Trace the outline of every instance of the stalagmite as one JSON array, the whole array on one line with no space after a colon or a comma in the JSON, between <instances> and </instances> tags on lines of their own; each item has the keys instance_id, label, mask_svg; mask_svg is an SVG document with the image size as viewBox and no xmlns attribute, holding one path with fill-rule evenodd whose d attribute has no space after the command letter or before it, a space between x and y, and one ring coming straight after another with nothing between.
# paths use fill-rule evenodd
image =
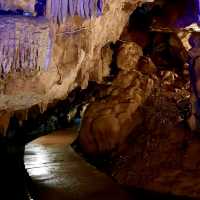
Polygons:
<instances>
[{"instance_id":1,"label":"stalagmite","mask_svg":"<svg viewBox=\"0 0 200 200\"><path fill-rule=\"evenodd\" d=\"M30 71L42 69L46 69L49 62L48 61L50 58L50 54L49 50L50 48L51 42L49 42L49 28L47 20L29 18L21 17L10 17L1 17L0 20L0 60L1 74L5 75L12 71Z\"/></svg>"},{"instance_id":2,"label":"stalagmite","mask_svg":"<svg viewBox=\"0 0 200 200\"><path fill-rule=\"evenodd\" d=\"M47 9L46 14L48 18L54 22L63 23L69 16L73 16L77 15L83 18L96 17L100 16L102 14L103 6L103 0L48 0L47 3Z\"/></svg>"}]
</instances>

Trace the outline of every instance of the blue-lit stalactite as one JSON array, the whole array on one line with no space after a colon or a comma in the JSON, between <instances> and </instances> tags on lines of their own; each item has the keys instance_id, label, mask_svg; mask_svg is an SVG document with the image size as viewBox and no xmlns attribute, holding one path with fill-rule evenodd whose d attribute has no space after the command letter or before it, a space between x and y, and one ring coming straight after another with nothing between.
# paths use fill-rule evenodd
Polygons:
<instances>
[{"instance_id":1,"label":"blue-lit stalactite","mask_svg":"<svg viewBox=\"0 0 200 200\"><path fill-rule=\"evenodd\" d=\"M83 18L88 19L94 17L98 17L102 15L103 9L103 0L56 0L58 1L52 0L48 0L47 3L47 9L46 16L52 21L59 23L63 23L68 17L79 16Z\"/></svg>"},{"instance_id":2,"label":"blue-lit stalactite","mask_svg":"<svg viewBox=\"0 0 200 200\"><path fill-rule=\"evenodd\" d=\"M55 17L57 21L63 21L63 17L64 18L71 16L78 15L84 18L89 18L93 16L97 17L102 15L103 4L103 0L60 0L62 1L56 0L37 0L35 6L35 10L36 16L44 16L46 15L47 1L50 1L51 7L51 11L50 17L55 19ZM29 16L33 16L33 13L27 12L23 10L19 9L15 10L0 10L0 15L16 15ZM59 5L59 10L58 8Z\"/></svg>"},{"instance_id":3,"label":"blue-lit stalactite","mask_svg":"<svg viewBox=\"0 0 200 200\"><path fill-rule=\"evenodd\" d=\"M80 16L84 18L89 18L93 16L97 17L102 15L103 5L103 0L60 0L62 1L57 0L37 0L35 6L35 10L36 16L45 16L46 14L46 10L48 1L51 6L50 9L50 14L49 12L50 17L57 21L63 21L64 17L66 19L67 17L76 15ZM16 10L0 10L0 15L18 15L29 16L33 16L33 13L23 11L23 10L18 9Z\"/></svg>"}]
</instances>

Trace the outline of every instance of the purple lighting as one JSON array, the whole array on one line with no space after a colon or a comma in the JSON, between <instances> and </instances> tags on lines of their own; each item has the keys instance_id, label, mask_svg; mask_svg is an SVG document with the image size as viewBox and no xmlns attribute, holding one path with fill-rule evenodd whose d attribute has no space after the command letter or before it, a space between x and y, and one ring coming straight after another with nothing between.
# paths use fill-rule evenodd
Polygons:
<instances>
[{"instance_id":1,"label":"purple lighting","mask_svg":"<svg viewBox=\"0 0 200 200\"><path fill-rule=\"evenodd\" d=\"M200 21L200 0L189 0L187 1L186 10L184 11L184 15L177 20L176 25L179 27L185 27L191 25L193 23L198 23L199 25Z\"/></svg>"},{"instance_id":2,"label":"purple lighting","mask_svg":"<svg viewBox=\"0 0 200 200\"><path fill-rule=\"evenodd\" d=\"M200 21L200 0L196 0L197 2L198 14L198 24Z\"/></svg>"},{"instance_id":3,"label":"purple lighting","mask_svg":"<svg viewBox=\"0 0 200 200\"><path fill-rule=\"evenodd\" d=\"M36 18L29 18L21 16L1 16L0 19L0 75L6 75L10 72L19 72L24 71L28 72L31 71L46 70L48 67L51 47L49 41L49 25L47 20ZM37 24L37 26L34 25Z\"/></svg>"},{"instance_id":4,"label":"purple lighting","mask_svg":"<svg viewBox=\"0 0 200 200\"><path fill-rule=\"evenodd\" d=\"M68 17L77 15L83 18L88 18L101 16L102 15L103 7L103 0L48 0L47 3L47 17L55 22L63 23Z\"/></svg>"}]
</instances>

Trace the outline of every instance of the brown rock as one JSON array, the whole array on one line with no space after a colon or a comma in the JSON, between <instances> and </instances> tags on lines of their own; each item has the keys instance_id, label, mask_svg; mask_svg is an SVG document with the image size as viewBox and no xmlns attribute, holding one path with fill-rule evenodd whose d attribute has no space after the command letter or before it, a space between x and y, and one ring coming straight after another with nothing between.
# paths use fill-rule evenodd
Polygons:
<instances>
[{"instance_id":1,"label":"brown rock","mask_svg":"<svg viewBox=\"0 0 200 200\"><path fill-rule=\"evenodd\" d=\"M189 170L199 170L200 168L200 156L199 158L200 150L200 142L198 141L194 141L190 143L184 156L183 165L184 169Z\"/></svg>"},{"instance_id":2,"label":"brown rock","mask_svg":"<svg viewBox=\"0 0 200 200\"><path fill-rule=\"evenodd\" d=\"M142 73L150 75L156 72L157 70L156 66L154 64L151 59L152 58L147 57L143 57L145 56L141 57L137 65L137 70L142 72Z\"/></svg>"},{"instance_id":3,"label":"brown rock","mask_svg":"<svg viewBox=\"0 0 200 200\"><path fill-rule=\"evenodd\" d=\"M184 124L178 124L177 119L179 115L177 111L176 105L173 100L173 93L168 97L164 91L160 93L157 91L155 95L151 95L142 107L144 122L135 128L124 143L124 144L120 146L120 150L115 155L113 163L109 166L112 170L112 175L117 181L125 186L158 192L163 195L170 194L198 199L200 198L200 190L199 183L200 175L199 171L200 167L200 160L199 156L200 150L200 145L199 138L194 136Z\"/></svg>"},{"instance_id":4,"label":"brown rock","mask_svg":"<svg viewBox=\"0 0 200 200\"><path fill-rule=\"evenodd\" d=\"M95 155L104 153L109 152L114 149L118 147L118 145L124 142L131 132L137 125L141 123L142 119L141 115L138 109L144 102L151 92L154 84L152 79L146 77L139 72L135 71L127 72L121 71L110 87L107 91L107 97L102 100L98 100L90 105L88 107L85 114L80 132L79 141L85 152Z\"/></svg>"},{"instance_id":5,"label":"brown rock","mask_svg":"<svg viewBox=\"0 0 200 200\"><path fill-rule=\"evenodd\" d=\"M50 45L48 51L50 54L51 52L49 65L47 71L43 70L45 66L39 66L39 70L34 71L26 74L13 71L0 82L1 93L0 98L0 110L8 109L11 111L27 109L36 104L52 102L54 100L62 99L67 97L70 91L79 86L83 88L87 87L88 81L93 80L99 82L108 74L109 69L110 55L109 50L106 45L117 40L120 36L124 27L127 23L130 14L141 0L130 1L130 3L125 6L127 1L123 0L104 1L104 14L98 18L95 18L84 20L77 16L67 19L66 23L59 26L56 24L50 24ZM29 20L24 17L19 17L19 23L15 23L16 27L20 27L20 19L26 22ZM21 0L19 1L8 1L14 5L14 2L20 2L17 6L24 2L31 2ZM34 20L34 26L38 28L40 23L36 20ZM8 29L5 33L13 33L13 29ZM35 33L33 28L29 33ZM126 8L126 13L124 10L124 5ZM41 31L36 31L38 35ZM27 7L24 4L23 8Z\"/></svg>"},{"instance_id":6,"label":"brown rock","mask_svg":"<svg viewBox=\"0 0 200 200\"><path fill-rule=\"evenodd\" d=\"M140 46L133 42L128 42L130 43L124 43L120 48L117 57L117 64L120 69L125 70L127 71L136 69L136 65L137 65L139 59L143 54L142 48Z\"/></svg>"},{"instance_id":7,"label":"brown rock","mask_svg":"<svg viewBox=\"0 0 200 200\"><path fill-rule=\"evenodd\" d=\"M8 128L11 116L12 116L12 113L6 111L2 111L0 114L0 135L1 135L5 136L6 134L6 132Z\"/></svg>"}]
</instances>

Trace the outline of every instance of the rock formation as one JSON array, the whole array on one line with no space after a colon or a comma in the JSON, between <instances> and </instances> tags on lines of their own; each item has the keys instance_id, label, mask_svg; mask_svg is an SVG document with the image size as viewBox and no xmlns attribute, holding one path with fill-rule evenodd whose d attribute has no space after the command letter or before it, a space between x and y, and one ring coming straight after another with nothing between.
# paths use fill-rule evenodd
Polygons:
<instances>
[{"instance_id":1,"label":"rock formation","mask_svg":"<svg viewBox=\"0 0 200 200\"><path fill-rule=\"evenodd\" d=\"M120 47L117 57L117 66L121 69L127 71L136 68L137 63L140 57L143 55L142 48L135 43L126 43Z\"/></svg>"},{"instance_id":2,"label":"rock formation","mask_svg":"<svg viewBox=\"0 0 200 200\"><path fill-rule=\"evenodd\" d=\"M52 20L57 23L64 23L70 16L72 17L76 15L81 16L79 17L86 18L97 17L102 15L103 5L103 0L74 0L76 1L70 0L57 0L59 1L52 0L48 0L47 3L47 9L46 14L50 20Z\"/></svg>"},{"instance_id":3,"label":"rock formation","mask_svg":"<svg viewBox=\"0 0 200 200\"><path fill-rule=\"evenodd\" d=\"M191 8L193 15L186 9L188 1L175 0L173 6L169 1L157 0L155 4L151 4L152 0L84 0L71 1L67 0L47 0L46 12L36 13L36 0L18 0L10 1L0 0L0 9L10 12L10 10L23 10L25 14L21 16L0 16L0 135L7 136L5 144L6 150L16 146L16 142L10 143L10 139L15 139L20 135L18 141L35 126L43 132L46 126L51 131L53 122L60 120L54 116L47 116L52 110L45 113L44 121L37 118L37 112L43 113L49 106L55 105L56 100L71 99L68 104L63 103L53 111L60 114L63 107L69 105L73 100L74 96L69 95L76 87L83 91L90 81L100 84L104 90L90 102L83 117L78 141L82 151L88 155L98 156L106 155L110 156L109 164L104 168L120 183L129 187L134 187L161 192L200 198L199 188L195 186L199 183L199 141L189 130L184 123L191 111L189 100L191 91L190 87L187 61L189 46L188 40L191 30L187 31L180 28L197 20L199 9L192 0ZM71 116L75 116L77 107L74 106L69 112ZM177 10L176 5L183 1L182 6ZM25 12L30 12L33 17L27 17ZM30 113L31 121L27 120L27 113ZM178 19L184 15L188 20ZM17 119L11 118L14 112ZM131 13L137 8L137 13ZM22 141L22 146L28 141ZM109 76L114 69L115 73ZM67 116L65 111L63 118Z\"/></svg>"},{"instance_id":4,"label":"rock formation","mask_svg":"<svg viewBox=\"0 0 200 200\"><path fill-rule=\"evenodd\" d=\"M137 13L133 13L132 17L139 17L136 19L131 19L120 38L119 45L115 53L116 63L119 71L117 76L111 85L101 97L89 105L84 116L80 133L79 142L81 149L95 165L110 175L119 183L132 190L139 187L144 194L144 191L150 191L161 194L169 194L177 196L200 199L199 180L199 133L193 133L188 127L186 120L191 114L192 110L190 102L191 89L189 80L188 61L188 51L190 47L188 43L188 39L191 32L199 31L198 26L193 25L191 30L179 28L187 24L193 22L195 16L191 16L187 17L188 12L181 10L190 1L177 1L170 5L170 1L156 1L164 5L164 14L155 24L155 18L152 20L147 19L144 15L151 16L153 13L148 13L153 7L145 5L141 8L137 8ZM179 7L177 14L175 14L175 6L180 2L184 5ZM200 48L194 48L192 53L197 53ZM184 14L187 19L177 19ZM148 27L140 26L136 27L139 23ZM151 82L145 82L145 78L149 79ZM194 6L194 0L189 6ZM140 19L145 20L142 24ZM196 64L199 62L197 56ZM136 74L140 75L136 79ZM169 18L164 18L169 15Z\"/></svg>"},{"instance_id":5,"label":"rock formation","mask_svg":"<svg viewBox=\"0 0 200 200\"><path fill-rule=\"evenodd\" d=\"M85 152L96 155L97 154L102 154L110 151L120 146L127 138L131 132L141 121L141 113L138 112L138 108L143 104L146 99L150 94L153 88L154 83L152 79L148 78L136 71L129 72L120 72L118 76L115 80L112 85L107 92L108 97L103 98L103 99L91 104L87 109L82 122L82 126L80 132L80 136L79 140Z\"/></svg>"},{"instance_id":6,"label":"rock formation","mask_svg":"<svg viewBox=\"0 0 200 200\"><path fill-rule=\"evenodd\" d=\"M82 126L80 132L80 136L79 140L85 152L92 154L102 154L110 151L116 148L125 141L134 128L141 122L141 113L138 112L138 108L142 105L151 93L153 89L154 85L154 80L148 76L144 75L139 72L135 70L139 59L140 55L142 55L142 51L136 44L132 43L123 45L119 52L118 56L122 56L118 61L120 67L125 70L120 71L118 75L115 79L112 84L107 90L103 96L101 96L102 100L97 101L91 104L87 109L82 122ZM130 51L130 55L124 55Z\"/></svg>"},{"instance_id":7,"label":"rock formation","mask_svg":"<svg viewBox=\"0 0 200 200\"><path fill-rule=\"evenodd\" d=\"M47 70L49 63L51 55L51 50L49 34L50 30L49 31L49 26L47 20L41 18L36 20L32 18L19 17L10 17L0 17L0 37L1 41L0 46L0 51L1 75L2 77L6 76L10 73L22 72L22 74L28 74L29 71L43 70Z\"/></svg>"},{"instance_id":8,"label":"rock formation","mask_svg":"<svg viewBox=\"0 0 200 200\"><path fill-rule=\"evenodd\" d=\"M115 42L119 37L128 19L130 13L140 1L127 1L123 0L117 1L112 0L108 2L106 0L104 3L103 15L99 18L83 19L77 16L73 17L69 17L65 24L59 26L55 24L51 25L50 38L51 42L50 46L51 54L47 72L45 66L39 66L41 70L25 74L17 71L11 72L5 77L1 81L0 109L3 110L7 109L11 111L22 109L27 109L33 105L42 103L46 104L56 99L61 99L67 97L68 93L78 86L85 88L89 80L100 82L109 70L105 70L105 67L102 54L106 51L101 49L111 42ZM9 33L10 35L17 31L16 27L10 28L6 23L2 22L2 25L8 28L1 30L1 34ZM39 28L41 20L37 19L30 21L35 23L35 27ZM48 44L43 47L43 52L46 53ZM28 24L28 20L22 18L21 20ZM41 65L44 60L40 54L41 61ZM10 19L10 17L5 17L5 21ZM34 32L34 30L30 30L30 34ZM43 30L36 34L42 34ZM39 43L37 48L40 51ZM47 42L45 38L44 40L45 44ZM20 22L18 24L19 27Z\"/></svg>"}]
</instances>

